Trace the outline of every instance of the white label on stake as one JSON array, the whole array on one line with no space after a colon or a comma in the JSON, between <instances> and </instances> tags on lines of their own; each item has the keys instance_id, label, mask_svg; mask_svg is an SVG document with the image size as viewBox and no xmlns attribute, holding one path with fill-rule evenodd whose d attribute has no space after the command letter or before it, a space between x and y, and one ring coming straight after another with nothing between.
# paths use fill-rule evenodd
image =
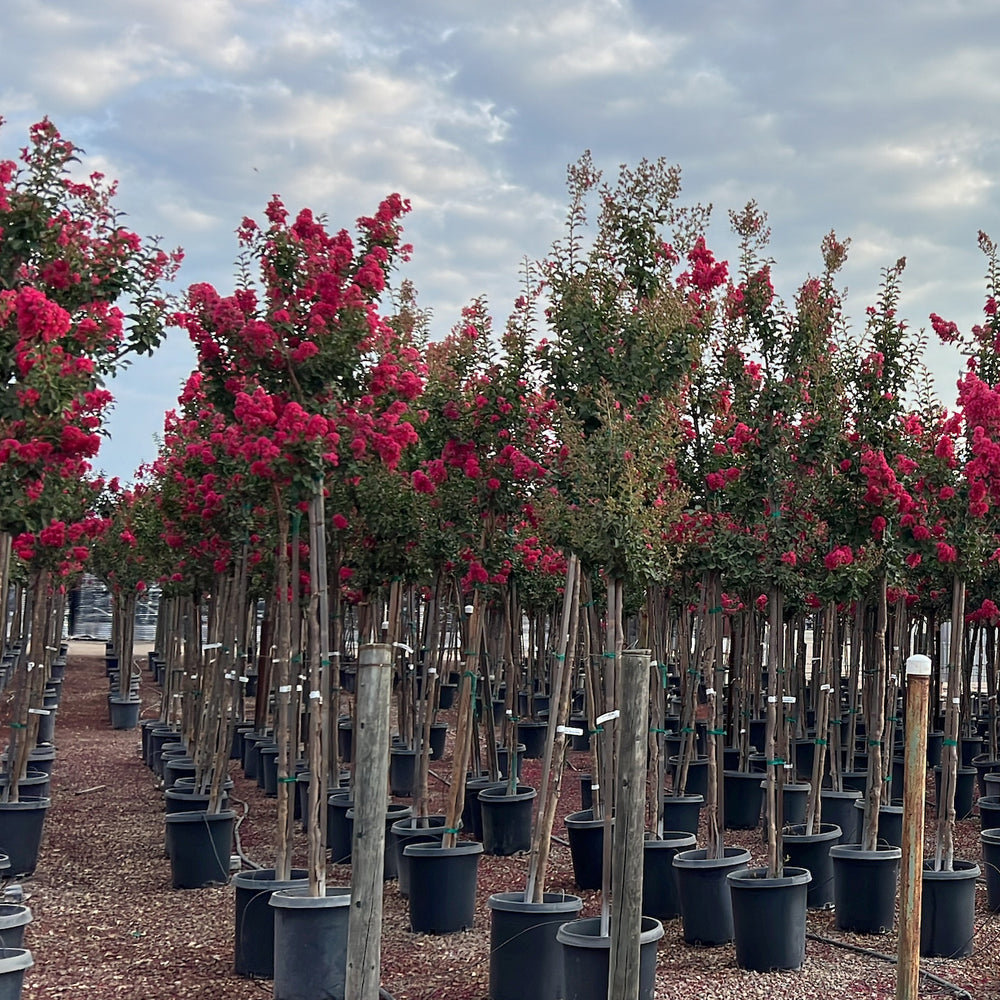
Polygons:
<instances>
[{"instance_id":1,"label":"white label on stake","mask_svg":"<svg viewBox=\"0 0 1000 1000\"><path fill-rule=\"evenodd\" d=\"M29 708L28 713L33 715L46 716L51 715L50 710L45 709L33 708Z\"/></svg>"},{"instance_id":2,"label":"white label on stake","mask_svg":"<svg viewBox=\"0 0 1000 1000\"><path fill-rule=\"evenodd\" d=\"M27 661L27 663L26 668L28 672L32 671L35 665L33 661Z\"/></svg>"},{"instance_id":3,"label":"white label on stake","mask_svg":"<svg viewBox=\"0 0 1000 1000\"><path fill-rule=\"evenodd\" d=\"M595 721L595 725L600 725L606 722L616 720L620 715L620 710L616 709L599 716Z\"/></svg>"},{"instance_id":4,"label":"white label on stake","mask_svg":"<svg viewBox=\"0 0 1000 1000\"><path fill-rule=\"evenodd\" d=\"M320 700L322 696L320 690L313 690L309 692L309 696L310 700Z\"/></svg>"},{"instance_id":5,"label":"white label on stake","mask_svg":"<svg viewBox=\"0 0 1000 1000\"><path fill-rule=\"evenodd\" d=\"M281 685L278 689L279 693L284 694L290 694L292 689L291 685Z\"/></svg>"},{"instance_id":6,"label":"white label on stake","mask_svg":"<svg viewBox=\"0 0 1000 1000\"><path fill-rule=\"evenodd\" d=\"M248 683L250 679L249 676L245 676L241 675L238 679L241 683Z\"/></svg>"},{"instance_id":7,"label":"white label on stake","mask_svg":"<svg viewBox=\"0 0 1000 1000\"><path fill-rule=\"evenodd\" d=\"M207 651L208 650L217 649L222 647L222 642L217 642L215 643L210 643L203 645L202 649Z\"/></svg>"},{"instance_id":8,"label":"white label on stake","mask_svg":"<svg viewBox=\"0 0 1000 1000\"><path fill-rule=\"evenodd\" d=\"M429 677L433 677L437 675L437 669L434 667L430 667L427 672Z\"/></svg>"},{"instance_id":9,"label":"white label on stake","mask_svg":"<svg viewBox=\"0 0 1000 1000\"><path fill-rule=\"evenodd\" d=\"M713 697L717 694L714 688L708 688L705 693L707 697Z\"/></svg>"},{"instance_id":10,"label":"white label on stake","mask_svg":"<svg viewBox=\"0 0 1000 1000\"><path fill-rule=\"evenodd\" d=\"M767 698L767 702L770 704L776 704L777 700L777 696L769 695Z\"/></svg>"},{"instance_id":11,"label":"white label on stake","mask_svg":"<svg viewBox=\"0 0 1000 1000\"><path fill-rule=\"evenodd\" d=\"M578 736L582 736L584 732L583 728L560 725L556 727L556 732L568 735Z\"/></svg>"},{"instance_id":12,"label":"white label on stake","mask_svg":"<svg viewBox=\"0 0 1000 1000\"><path fill-rule=\"evenodd\" d=\"M796 696L783 696L782 699L783 704L790 705L796 703Z\"/></svg>"},{"instance_id":13,"label":"white label on stake","mask_svg":"<svg viewBox=\"0 0 1000 1000\"><path fill-rule=\"evenodd\" d=\"M414 651L412 647L405 643L396 641L398 642L393 642L393 647L398 648L402 650L408 655L412 655Z\"/></svg>"},{"instance_id":14,"label":"white label on stake","mask_svg":"<svg viewBox=\"0 0 1000 1000\"><path fill-rule=\"evenodd\" d=\"M592 791L597 791L601 788L599 784L591 784L591 787L590 785Z\"/></svg>"},{"instance_id":15,"label":"white label on stake","mask_svg":"<svg viewBox=\"0 0 1000 1000\"><path fill-rule=\"evenodd\" d=\"M823 684L820 688L821 691L831 691L832 689L831 685L829 684Z\"/></svg>"}]
</instances>

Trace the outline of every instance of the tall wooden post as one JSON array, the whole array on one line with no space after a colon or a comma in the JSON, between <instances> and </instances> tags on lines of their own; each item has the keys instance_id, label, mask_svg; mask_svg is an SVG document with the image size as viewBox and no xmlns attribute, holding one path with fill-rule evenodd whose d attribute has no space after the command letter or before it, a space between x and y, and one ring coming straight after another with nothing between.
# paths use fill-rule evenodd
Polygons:
<instances>
[{"instance_id":1,"label":"tall wooden post","mask_svg":"<svg viewBox=\"0 0 1000 1000\"><path fill-rule=\"evenodd\" d=\"M918 995L925 798L927 725L931 662L928 656L916 654L907 658L906 669L907 682L902 851L902 863L900 877L900 896L896 1000L917 1000Z\"/></svg>"},{"instance_id":2,"label":"tall wooden post","mask_svg":"<svg viewBox=\"0 0 1000 1000\"><path fill-rule=\"evenodd\" d=\"M357 680L355 738L354 833L352 847L351 903L348 932L345 995L356 1000L379 1000L383 885L392 681L392 648L387 644L369 644L360 647Z\"/></svg>"},{"instance_id":3,"label":"tall wooden post","mask_svg":"<svg viewBox=\"0 0 1000 1000\"><path fill-rule=\"evenodd\" d=\"M618 730L619 746L611 871L612 890L608 996L609 1000L637 996L639 992L641 913L643 868L643 839L647 748L649 724L648 705L648 679L651 655L649 650L625 650L622 655L621 712Z\"/></svg>"}]
</instances>

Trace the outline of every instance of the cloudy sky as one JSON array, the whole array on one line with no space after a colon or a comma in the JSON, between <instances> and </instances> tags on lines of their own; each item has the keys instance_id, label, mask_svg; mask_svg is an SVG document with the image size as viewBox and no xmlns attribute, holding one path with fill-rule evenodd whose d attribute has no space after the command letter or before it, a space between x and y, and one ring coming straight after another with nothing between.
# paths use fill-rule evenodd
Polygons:
<instances>
[{"instance_id":1,"label":"cloudy sky","mask_svg":"<svg viewBox=\"0 0 1000 1000\"><path fill-rule=\"evenodd\" d=\"M485 293L499 325L518 292L518 263L545 255L564 218L566 166L588 148L608 175L621 163L662 156L683 168L684 200L714 205L709 243L721 256L735 256L726 213L754 198L770 216L778 291L789 299L805 274L819 271L818 241L831 229L851 240L848 310L859 326L883 268L905 254L903 314L917 327L935 310L966 329L982 315L984 259L975 244L979 229L1000 238L1000 198L991 168L999 161L1000 33L994 0L824 0L504 0L170 0L5 0L0 33L0 156L15 156L31 123L46 114L87 153L86 167L120 179L120 203L135 230L186 250L180 285L206 280L231 291L236 227L245 214L260 218L271 193L280 193L291 210L308 205L340 228L371 212L386 193L397 190L414 204L405 229L416 251L407 271L442 336L471 297ZM175 330L154 359L142 359L112 386L119 403L98 465L124 478L155 455L154 437L194 361L182 334ZM928 354L943 400L950 403L960 359L937 348Z\"/></svg>"}]
</instances>

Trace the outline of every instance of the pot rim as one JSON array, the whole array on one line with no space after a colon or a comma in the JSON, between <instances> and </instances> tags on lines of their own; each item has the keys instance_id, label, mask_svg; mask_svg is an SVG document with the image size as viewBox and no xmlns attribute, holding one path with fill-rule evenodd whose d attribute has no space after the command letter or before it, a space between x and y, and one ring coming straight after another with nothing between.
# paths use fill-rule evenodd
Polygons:
<instances>
[{"instance_id":1,"label":"pot rim","mask_svg":"<svg viewBox=\"0 0 1000 1000\"><path fill-rule=\"evenodd\" d=\"M33 917L30 907L22 904L2 903L0 907L0 930L5 930L26 925L32 921Z\"/></svg>"},{"instance_id":2,"label":"pot rim","mask_svg":"<svg viewBox=\"0 0 1000 1000\"><path fill-rule=\"evenodd\" d=\"M583 905L582 898L572 894L556 892L544 892L542 902L524 901L524 891L517 892L501 892L492 894L487 900L487 907L492 910L521 913L536 913L540 912L559 913L579 913Z\"/></svg>"},{"instance_id":3,"label":"pot rim","mask_svg":"<svg viewBox=\"0 0 1000 1000\"><path fill-rule=\"evenodd\" d=\"M556 935L557 942L565 946L596 950L610 950L611 936L599 934L601 917L589 917L570 921L559 926ZM639 941L640 945L654 943L663 937L664 931L663 925L658 919L642 915L642 920ZM595 927L599 930L597 934L587 933Z\"/></svg>"},{"instance_id":4,"label":"pot rim","mask_svg":"<svg viewBox=\"0 0 1000 1000\"><path fill-rule=\"evenodd\" d=\"M310 896L308 886L295 886L277 890L271 894L269 901L270 906L283 909L326 909L341 908L350 906L352 900L350 887L326 887L325 896Z\"/></svg>"},{"instance_id":5,"label":"pot rim","mask_svg":"<svg viewBox=\"0 0 1000 1000\"><path fill-rule=\"evenodd\" d=\"M537 797L537 790L530 786L518 784L514 795L508 795L506 791L508 783L504 782L488 786L479 791L478 796L479 802L486 801L494 802L496 801L523 802L532 800Z\"/></svg>"},{"instance_id":6,"label":"pot rim","mask_svg":"<svg viewBox=\"0 0 1000 1000\"><path fill-rule=\"evenodd\" d=\"M484 846L481 842L473 841L461 841L452 847L446 848L439 843L425 843L409 844L404 847L403 854L407 857L454 857L470 855L478 855L484 853Z\"/></svg>"},{"instance_id":7,"label":"pot rim","mask_svg":"<svg viewBox=\"0 0 1000 1000\"><path fill-rule=\"evenodd\" d=\"M952 862L955 867L953 871L936 870L932 867L928 868L928 865L934 866L934 859L924 858L923 879L933 881L961 881L978 879L981 873L981 869L978 862L956 859Z\"/></svg>"},{"instance_id":8,"label":"pot rim","mask_svg":"<svg viewBox=\"0 0 1000 1000\"><path fill-rule=\"evenodd\" d=\"M231 881L235 887L265 891L273 886L275 889L296 888L309 877L308 870L303 868L292 868L292 877L288 879L278 879L274 878L275 868L235 872Z\"/></svg>"},{"instance_id":9,"label":"pot rim","mask_svg":"<svg viewBox=\"0 0 1000 1000\"><path fill-rule=\"evenodd\" d=\"M835 839L843 835L842 829L838 824L821 822L819 833L799 833L789 832L800 828L804 829L807 824L792 824L784 828L782 832L783 838L791 838L797 843L817 843Z\"/></svg>"},{"instance_id":10,"label":"pot rim","mask_svg":"<svg viewBox=\"0 0 1000 1000\"><path fill-rule=\"evenodd\" d=\"M659 839L655 838L650 832L646 832L643 844L644 849L648 848L652 850L693 846L698 842L695 834L684 831L665 831Z\"/></svg>"},{"instance_id":11,"label":"pot rim","mask_svg":"<svg viewBox=\"0 0 1000 1000\"><path fill-rule=\"evenodd\" d=\"M197 811L188 810L165 814L165 823L177 825L188 823L202 823L209 824L213 822L221 822L229 820L235 820L236 816L235 812L231 810L224 810L217 813L208 813L204 811Z\"/></svg>"},{"instance_id":12,"label":"pot rim","mask_svg":"<svg viewBox=\"0 0 1000 1000\"><path fill-rule=\"evenodd\" d=\"M673 867L688 869L706 869L735 867L740 866L746 868L751 856L749 849L735 847L724 847L724 856L720 858L707 858L708 850L704 848L680 852L673 858Z\"/></svg>"},{"instance_id":13,"label":"pot rim","mask_svg":"<svg viewBox=\"0 0 1000 1000\"><path fill-rule=\"evenodd\" d=\"M780 877L767 877L767 868L747 868L727 873L726 877L731 889L745 889L750 890L789 887L809 884L812 880L812 874L808 869L794 866L784 866L782 870L786 873Z\"/></svg>"},{"instance_id":14,"label":"pot rim","mask_svg":"<svg viewBox=\"0 0 1000 1000\"><path fill-rule=\"evenodd\" d=\"M51 804L51 798L40 796L27 796L21 798L16 802L0 802L0 811L39 810L47 810Z\"/></svg>"},{"instance_id":15,"label":"pot rim","mask_svg":"<svg viewBox=\"0 0 1000 1000\"><path fill-rule=\"evenodd\" d=\"M865 850L861 844L841 844L831 846L830 851L831 857L839 857L853 860L874 862L889 860L900 860L902 856L902 848L884 844L878 844L874 850Z\"/></svg>"},{"instance_id":16,"label":"pot rim","mask_svg":"<svg viewBox=\"0 0 1000 1000\"><path fill-rule=\"evenodd\" d=\"M12 972L29 969L34 965L32 954L30 950L22 948L0 948L0 972Z\"/></svg>"}]
</instances>

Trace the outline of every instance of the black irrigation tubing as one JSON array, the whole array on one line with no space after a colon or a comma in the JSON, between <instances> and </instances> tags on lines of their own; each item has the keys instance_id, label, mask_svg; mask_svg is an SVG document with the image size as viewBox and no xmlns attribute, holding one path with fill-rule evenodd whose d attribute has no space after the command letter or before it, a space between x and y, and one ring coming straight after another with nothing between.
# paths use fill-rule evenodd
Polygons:
<instances>
[{"instance_id":1,"label":"black irrigation tubing","mask_svg":"<svg viewBox=\"0 0 1000 1000\"><path fill-rule=\"evenodd\" d=\"M814 941L894 964L897 964L897 957L892 955L818 934L809 932L807 938ZM952 994L960 1000L974 1000L973 996L963 988L921 968L919 971L919 975Z\"/></svg>"}]
</instances>

